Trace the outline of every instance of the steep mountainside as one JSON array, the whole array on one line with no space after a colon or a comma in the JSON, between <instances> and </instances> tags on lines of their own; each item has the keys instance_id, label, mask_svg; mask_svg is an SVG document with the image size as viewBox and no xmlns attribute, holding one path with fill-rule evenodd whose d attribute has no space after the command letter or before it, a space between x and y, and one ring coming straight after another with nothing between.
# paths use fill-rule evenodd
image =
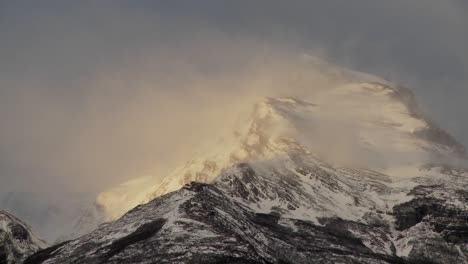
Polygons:
<instances>
[{"instance_id":1,"label":"steep mountainside","mask_svg":"<svg viewBox=\"0 0 468 264\"><path fill-rule=\"evenodd\" d=\"M4 211L0 211L0 263L19 263L28 256L45 247L45 243L34 235L28 226L12 215Z\"/></svg>"},{"instance_id":2,"label":"steep mountainside","mask_svg":"<svg viewBox=\"0 0 468 264\"><path fill-rule=\"evenodd\" d=\"M241 163L223 172L212 184L192 183L177 191L155 199L147 204L138 206L117 221L102 225L95 231L81 238L38 253L29 258L25 263L466 263L468 252L468 211L466 207L468 171L457 171L444 168L430 168L418 170L420 176L409 181L393 181L389 176L370 171L336 168L300 152L288 155L272 163Z\"/></svg>"}]
</instances>

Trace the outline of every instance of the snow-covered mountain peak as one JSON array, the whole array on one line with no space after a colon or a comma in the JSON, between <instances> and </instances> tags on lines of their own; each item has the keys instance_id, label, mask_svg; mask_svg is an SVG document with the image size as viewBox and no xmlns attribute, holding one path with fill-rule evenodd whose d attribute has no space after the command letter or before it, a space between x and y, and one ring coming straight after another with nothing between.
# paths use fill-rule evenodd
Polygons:
<instances>
[{"instance_id":1,"label":"snow-covered mountain peak","mask_svg":"<svg viewBox=\"0 0 468 264\"><path fill-rule=\"evenodd\" d=\"M452 137L425 118L419 109L412 94L409 90L389 84L384 81L358 81L327 87L310 87L310 92L306 96L276 97L263 98L251 106L249 114L240 117L237 125L227 134L220 134L216 131L209 137L218 139L215 143L202 147L192 159L169 173L161 182L147 178L134 181L130 184L124 184L100 194L96 202L106 211L109 219L115 219L136 205L147 202L159 196L176 190L193 181L206 183L211 181L223 170L239 163L270 160L300 151L305 154L312 155L331 164L352 168L364 168L391 175L395 171L400 172L408 166L422 166L432 163L434 159L445 160L464 155L464 149ZM400 173L395 173L395 177L405 177Z\"/></svg>"},{"instance_id":2,"label":"snow-covered mountain peak","mask_svg":"<svg viewBox=\"0 0 468 264\"><path fill-rule=\"evenodd\" d=\"M446 162L464 158L465 150L456 140L437 126L421 112L411 91L371 76L350 71L310 58L304 59L317 68L322 81L310 81L302 71L290 82L272 82L272 85L284 85L292 89L255 100L250 97L234 126L213 129L188 161L181 161L181 165L163 177L159 175L134 179L98 195L96 206L104 211L110 222L99 226L96 230L80 238L37 253L29 258L33 262L38 258L48 263L116 263L153 261L167 263L307 263L313 260L318 263L429 263L467 263L468 249L467 201L468 171Z\"/></svg>"}]
</instances>

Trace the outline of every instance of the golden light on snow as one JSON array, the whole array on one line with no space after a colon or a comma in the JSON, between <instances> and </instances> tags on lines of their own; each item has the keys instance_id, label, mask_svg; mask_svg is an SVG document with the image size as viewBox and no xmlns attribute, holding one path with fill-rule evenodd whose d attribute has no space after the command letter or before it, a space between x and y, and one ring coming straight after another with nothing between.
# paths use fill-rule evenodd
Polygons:
<instances>
[{"instance_id":1,"label":"golden light on snow","mask_svg":"<svg viewBox=\"0 0 468 264\"><path fill-rule=\"evenodd\" d=\"M275 81L263 82L265 75L260 74L250 81L237 82L237 85L255 84L258 91L260 84L275 85L271 87L262 87L272 95L268 97L245 95L249 100L235 102L229 111L223 112L229 104L219 106L219 102L214 103L212 110L220 112L211 116L209 130L204 134L198 134L200 144L195 145L187 158L178 157L178 163L166 173L150 178L137 179L104 192L98 196L98 202L108 213L108 218L116 218L137 204L147 202L156 197L176 190L191 181L210 182L223 170L239 162L275 159L293 149L314 153L324 160L339 166L347 166L359 168L367 168L391 174L390 168L395 171L395 176L402 176L399 172L408 164L422 164L429 158L428 151L433 145L414 135L414 131L426 128L428 124L422 119L412 114L410 107L397 98L399 94L384 81L374 77L350 71L308 58L304 63L308 67L288 69L296 73L291 77L289 71L279 71L269 77ZM236 122L226 122L227 116ZM290 78L294 78L294 85L286 86L292 82ZM285 98L284 94L291 94Z\"/></svg>"}]
</instances>

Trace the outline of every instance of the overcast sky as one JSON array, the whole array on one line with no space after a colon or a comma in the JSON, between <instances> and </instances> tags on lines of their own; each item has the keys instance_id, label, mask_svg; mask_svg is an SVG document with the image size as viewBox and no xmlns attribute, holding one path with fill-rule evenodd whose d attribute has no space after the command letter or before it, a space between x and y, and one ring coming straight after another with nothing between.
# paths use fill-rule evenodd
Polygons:
<instances>
[{"instance_id":1,"label":"overcast sky","mask_svg":"<svg viewBox=\"0 0 468 264\"><path fill-rule=\"evenodd\" d=\"M221 102L238 93L234 84L226 81L225 76L239 74L250 59L281 50L290 53L318 52L329 61L357 70L372 73L400 83L412 89L429 115L464 144L468 145L468 20L468 2L463 0L355 0L351 1L331 0L241 0L143 1L0 1L0 192L55 189L83 191L96 191L137 174L149 173L172 162L170 157L187 150L183 148L201 134L209 132L209 122L219 110L207 107L206 94L216 94ZM194 122L194 111L205 117L206 121ZM209 86L208 91L199 86ZM185 111L175 111L174 106Z\"/></svg>"}]
</instances>

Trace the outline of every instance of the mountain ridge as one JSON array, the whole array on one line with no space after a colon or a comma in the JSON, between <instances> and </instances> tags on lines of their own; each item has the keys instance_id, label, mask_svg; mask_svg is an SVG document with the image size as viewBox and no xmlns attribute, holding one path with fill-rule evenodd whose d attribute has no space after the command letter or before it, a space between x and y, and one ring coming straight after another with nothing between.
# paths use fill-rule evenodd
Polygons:
<instances>
[{"instance_id":1,"label":"mountain ridge","mask_svg":"<svg viewBox=\"0 0 468 264\"><path fill-rule=\"evenodd\" d=\"M444 215L453 215L451 208L456 208L461 220L468 216L468 211L463 206L467 194L459 195L467 185L468 171L446 172L435 168L428 170L434 175L426 175L426 182L399 185L402 191L392 187L389 178L376 172L350 170L354 175L345 176L342 169L332 173L324 162L312 165L310 160L296 160L294 170L277 171L272 181L272 168L267 170L256 165L241 163L223 172L212 184L190 183L179 190L162 196L131 210L117 221L102 225L95 231L83 237L60 246L43 262L27 262L33 263L144 263L154 261L161 263L309 263L313 258L316 263L373 263L427 263L421 261L431 259L436 263L461 263L467 261L465 254L467 237L462 234L458 240L451 237L460 228L468 228L466 224L461 221L457 230L449 218L441 219ZM425 201L438 202L432 212L428 210L422 217L414 217L419 210L415 203L425 206ZM438 250L435 255L425 246L428 240L451 253L447 256ZM375 192L390 198L383 204L369 193ZM446 184L439 186L438 193L430 193L432 186L440 179ZM434 224L438 225L438 233L426 231ZM460 249L459 253L451 250L452 246ZM307 214L299 216L303 212L317 214L313 216ZM310 172L316 172L313 178ZM278 167L278 162L271 166Z\"/></svg>"},{"instance_id":2,"label":"mountain ridge","mask_svg":"<svg viewBox=\"0 0 468 264\"><path fill-rule=\"evenodd\" d=\"M25 259L29 255L41 249L46 247L46 243L37 237L31 230L29 226L13 215L0 209L0 263L18 263Z\"/></svg>"}]
</instances>

